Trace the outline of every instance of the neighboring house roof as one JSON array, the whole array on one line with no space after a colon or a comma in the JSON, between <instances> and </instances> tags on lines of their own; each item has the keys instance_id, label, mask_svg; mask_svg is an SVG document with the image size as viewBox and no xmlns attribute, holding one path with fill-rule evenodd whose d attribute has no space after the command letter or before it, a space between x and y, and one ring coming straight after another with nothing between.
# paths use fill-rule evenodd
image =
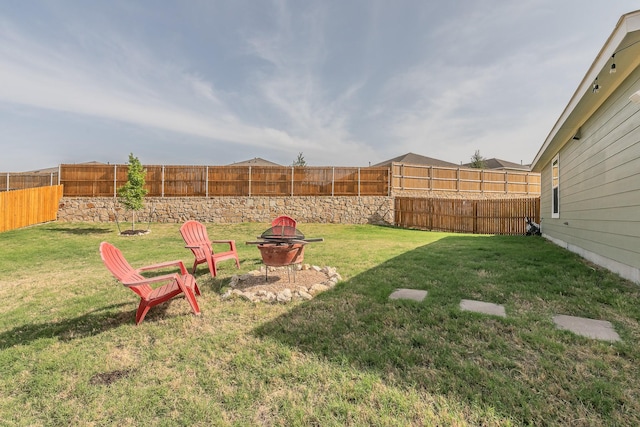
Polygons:
<instances>
[{"instance_id":1,"label":"neighboring house roof","mask_svg":"<svg viewBox=\"0 0 640 427\"><path fill-rule=\"evenodd\" d=\"M55 166L57 167L53 167L40 169L29 171L22 172L20 173L29 174L46 174L55 173L59 171L59 166ZM74 163L72 164L83 165L105 165L106 163L95 161L90 161L88 162Z\"/></svg>"},{"instance_id":2,"label":"neighboring house roof","mask_svg":"<svg viewBox=\"0 0 640 427\"><path fill-rule=\"evenodd\" d=\"M234 163L233 163L228 166L283 166L281 165L273 162L260 158L257 157L252 159Z\"/></svg>"},{"instance_id":3,"label":"neighboring house roof","mask_svg":"<svg viewBox=\"0 0 640 427\"><path fill-rule=\"evenodd\" d=\"M621 17L612 33L592 64L559 118L553 127L536 156L532 164L532 171L539 172L548 164L564 145L574 138L580 139L580 128L590 117L626 79L629 75L640 63L640 11L634 11ZM609 73L614 63L616 73Z\"/></svg>"},{"instance_id":4,"label":"neighboring house roof","mask_svg":"<svg viewBox=\"0 0 640 427\"><path fill-rule=\"evenodd\" d=\"M495 158L490 159L484 159L485 169L503 170L528 171L530 170L530 165L524 165ZM467 163L461 166L470 167L471 163Z\"/></svg>"},{"instance_id":5,"label":"neighboring house roof","mask_svg":"<svg viewBox=\"0 0 640 427\"><path fill-rule=\"evenodd\" d=\"M52 168L47 168L35 170L30 171L20 172L20 174L44 174L57 173L59 169L58 167L50 167Z\"/></svg>"},{"instance_id":6,"label":"neighboring house roof","mask_svg":"<svg viewBox=\"0 0 640 427\"><path fill-rule=\"evenodd\" d=\"M424 156L412 153L408 153L371 166L376 167L389 166L393 163L400 163L422 165L434 166L441 167L452 167L456 168L460 165Z\"/></svg>"}]
</instances>

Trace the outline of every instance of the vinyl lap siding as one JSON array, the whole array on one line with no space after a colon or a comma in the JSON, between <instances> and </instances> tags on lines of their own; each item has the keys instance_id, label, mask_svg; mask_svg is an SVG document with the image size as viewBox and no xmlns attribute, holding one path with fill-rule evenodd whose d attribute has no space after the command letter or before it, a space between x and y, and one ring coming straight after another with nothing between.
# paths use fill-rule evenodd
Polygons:
<instances>
[{"instance_id":1,"label":"vinyl lap siding","mask_svg":"<svg viewBox=\"0 0 640 427\"><path fill-rule=\"evenodd\" d=\"M541 214L543 218L543 232L551 237L582 249L637 269L640 268L640 106L629 102L629 96L640 88L640 71L636 70L626 81L582 127L580 140L572 140L562 148L559 155L560 173L560 218L551 219L551 164L546 165L541 174L542 191L541 200Z\"/></svg>"}]
</instances>

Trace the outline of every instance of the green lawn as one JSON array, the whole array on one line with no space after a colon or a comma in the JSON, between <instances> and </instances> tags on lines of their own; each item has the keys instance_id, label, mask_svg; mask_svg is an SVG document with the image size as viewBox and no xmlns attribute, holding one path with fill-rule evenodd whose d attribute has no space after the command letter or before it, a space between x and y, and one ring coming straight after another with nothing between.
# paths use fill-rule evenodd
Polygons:
<instances>
[{"instance_id":1,"label":"green lawn","mask_svg":"<svg viewBox=\"0 0 640 427\"><path fill-rule=\"evenodd\" d=\"M0 234L0 424L4 426L96 425L133 426L251 425L306 426L509 425L640 426L640 288L538 237L476 236L406 230L366 225L298 224L307 237L323 237L326 241L306 246L305 262L336 267L344 280L332 289L307 302L272 304L220 299L235 271L233 261L222 263L219 276L214 281L203 264L197 272L202 316L193 316L184 298L151 309L141 326L134 326L137 297L112 278L101 262L97 248L103 239L115 244L134 266L181 258L190 268L193 258L179 237L179 224L152 224L150 235L120 238L114 224L51 223ZM243 273L261 265L258 248L243 243L255 239L268 225L254 224L207 225L211 239L236 239ZM622 339L615 343L593 340L555 329L551 318L557 313L611 321ZM460 311L458 304L463 297L505 305L507 318ZM430 293L423 302L388 300L388 295L396 288L424 289Z\"/></svg>"}]
</instances>

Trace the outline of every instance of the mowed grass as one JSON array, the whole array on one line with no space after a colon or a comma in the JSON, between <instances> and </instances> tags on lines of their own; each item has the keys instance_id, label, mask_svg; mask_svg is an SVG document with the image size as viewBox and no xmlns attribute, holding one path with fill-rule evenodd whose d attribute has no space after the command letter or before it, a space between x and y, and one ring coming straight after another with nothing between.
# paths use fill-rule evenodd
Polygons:
<instances>
[{"instance_id":1,"label":"mowed grass","mask_svg":"<svg viewBox=\"0 0 640 427\"><path fill-rule=\"evenodd\" d=\"M179 224L152 224L150 235L121 238L112 224L50 223L0 234L0 421L7 426L48 426L52 425L259 426L399 426L640 425L640 288L538 237L475 236L406 230L368 225L333 225L299 224L306 237L323 237L326 241L306 246L305 262L336 267L344 279L337 287L309 301L282 305L220 299L231 276L237 273L232 262L221 263L219 276L213 280L202 265L196 276L203 295L198 298L203 315L196 318L183 298L152 308L141 326L134 325L137 296L114 280L100 261L98 246L104 240L114 243L134 266L181 258L189 268L193 260L178 234ZM254 224L207 225L211 239L236 239L243 273L261 266L258 248L243 242L254 240L268 225ZM613 343L594 340L555 329L551 318L557 313L611 321L623 340ZM461 311L458 304L464 297L505 305L507 318ZM427 289L428 297L422 302L388 300L395 288Z\"/></svg>"}]
</instances>

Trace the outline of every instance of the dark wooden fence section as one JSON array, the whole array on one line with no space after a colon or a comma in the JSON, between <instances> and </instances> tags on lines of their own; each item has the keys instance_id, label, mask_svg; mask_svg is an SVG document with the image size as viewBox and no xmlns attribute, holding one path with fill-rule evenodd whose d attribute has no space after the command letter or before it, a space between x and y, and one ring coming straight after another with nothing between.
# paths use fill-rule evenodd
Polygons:
<instances>
[{"instance_id":1,"label":"dark wooden fence section","mask_svg":"<svg viewBox=\"0 0 640 427\"><path fill-rule=\"evenodd\" d=\"M425 191L451 191L482 193L496 193L534 195L540 195L540 173L497 170L461 168L450 168L392 163L392 186L394 190Z\"/></svg>"},{"instance_id":2,"label":"dark wooden fence section","mask_svg":"<svg viewBox=\"0 0 640 427\"><path fill-rule=\"evenodd\" d=\"M203 197L228 196L368 196L389 195L389 168L327 167L226 166L152 166L146 166L146 188L150 197L186 197L190 196ZM68 197L116 197L117 189L126 183L128 165L68 165L62 164L60 168L60 183L64 185L64 195Z\"/></svg>"},{"instance_id":3,"label":"dark wooden fence section","mask_svg":"<svg viewBox=\"0 0 640 427\"><path fill-rule=\"evenodd\" d=\"M60 185L50 186L1 192L0 195L0 232L6 231L41 223L56 220L59 204L63 194L63 187Z\"/></svg>"},{"instance_id":4,"label":"dark wooden fence section","mask_svg":"<svg viewBox=\"0 0 640 427\"><path fill-rule=\"evenodd\" d=\"M58 184L58 172L44 173L10 173L0 173L0 192L22 189L56 185Z\"/></svg>"},{"instance_id":5,"label":"dark wooden fence section","mask_svg":"<svg viewBox=\"0 0 640 427\"><path fill-rule=\"evenodd\" d=\"M526 233L526 220L527 216L540 224L540 198L499 199L479 200L420 198L397 197L395 201L395 225L402 227L438 231L484 234L522 235Z\"/></svg>"}]
</instances>

